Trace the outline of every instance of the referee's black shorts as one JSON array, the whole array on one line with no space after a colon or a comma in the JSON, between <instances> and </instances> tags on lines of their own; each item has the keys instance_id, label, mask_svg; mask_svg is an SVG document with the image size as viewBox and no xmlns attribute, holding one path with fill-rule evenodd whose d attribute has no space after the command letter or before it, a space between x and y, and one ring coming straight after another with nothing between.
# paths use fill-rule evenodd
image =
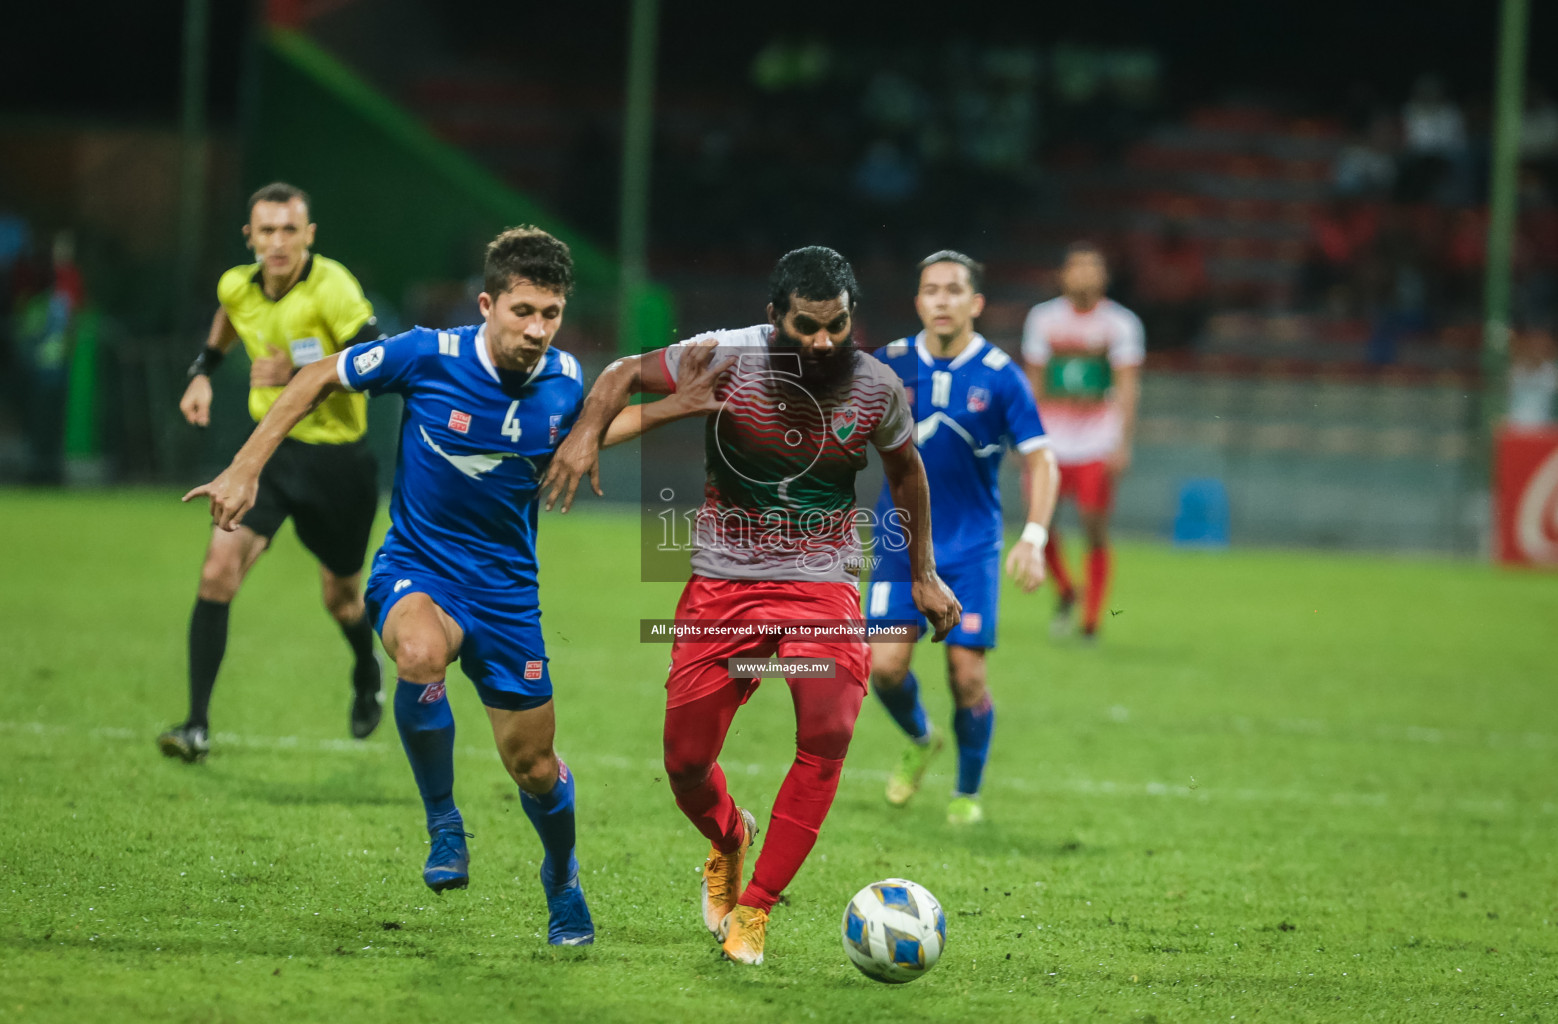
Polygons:
<instances>
[{"instance_id":1,"label":"referee's black shorts","mask_svg":"<svg viewBox=\"0 0 1558 1024\"><path fill-rule=\"evenodd\" d=\"M343 444L311 444L288 438L283 441L261 472L255 504L241 523L269 540L290 515L301 543L335 576L350 576L359 572L364 564L378 500L377 463L364 440Z\"/></svg>"}]
</instances>

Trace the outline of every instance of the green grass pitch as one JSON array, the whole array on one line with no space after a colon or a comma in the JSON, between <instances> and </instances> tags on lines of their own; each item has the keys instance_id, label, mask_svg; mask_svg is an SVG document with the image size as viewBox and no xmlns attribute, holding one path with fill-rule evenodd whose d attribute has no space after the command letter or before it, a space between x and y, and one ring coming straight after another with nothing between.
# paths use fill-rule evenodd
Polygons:
<instances>
[{"instance_id":1,"label":"green grass pitch","mask_svg":"<svg viewBox=\"0 0 1558 1024\"><path fill-rule=\"evenodd\" d=\"M1467 564L1272 552L1187 553L1149 544L1121 544L1104 642L1096 651L1051 642L1044 627L1052 596L1008 593L991 675L999 716L981 829L955 832L942 822L953 759L946 753L909 809L888 809L880 792L901 741L875 701L866 704L837 801L814 853L773 916L764 968L724 964L697 920L697 871L706 847L675 808L658 763L666 647L637 643L637 619L669 616L678 588L637 583L636 520L595 506L542 518L544 621L559 698L559 747L579 776L581 853L599 941L587 951L547 948L536 842L497 759L475 693L457 677L450 687L459 722L457 795L474 834L472 888L438 898L421 886L422 812L391 721L365 744L347 739L347 650L320 607L313 566L287 530L236 602L227 663L214 700L215 753L203 767L164 761L152 738L183 713L184 634L205 534L204 513L161 493L67 495L0 492L0 1020L315 1021L1426 1021L1558 1020L1558 579ZM938 968L911 986L879 986L847 967L837 928L846 898L865 883L890 875L916 879L941 898L949 917L949 947ZM782 683L771 681L738 717L724 760L736 798L764 817L792 750L792 717ZM949 720L939 650L923 647L917 664L934 718Z\"/></svg>"}]
</instances>

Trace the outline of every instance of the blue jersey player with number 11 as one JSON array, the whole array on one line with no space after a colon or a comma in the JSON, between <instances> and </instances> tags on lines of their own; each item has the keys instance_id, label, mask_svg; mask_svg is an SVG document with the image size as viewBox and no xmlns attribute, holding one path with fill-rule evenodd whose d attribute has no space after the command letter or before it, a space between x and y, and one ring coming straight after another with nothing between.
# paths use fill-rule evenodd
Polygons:
<instances>
[{"instance_id":1,"label":"blue jersey player with number 11","mask_svg":"<svg viewBox=\"0 0 1558 1024\"><path fill-rule=\"evenodd\" d=\"M976 824L984 816L978 797L996 716L986 685L985 653L995 646L1002 537L999 468L1009 446L1024 458L1028 491L1026 526L1006 559L1006 570L1020 587L1031 593L1044 579L1044 544L1055 505L1058 473L1029 383L1007 355L973 330L983 308L982 265L962 253L944 250L921 260L915 305L925 329L916 336L896 341L875 353L903 380L916 420L915 438L929 483L935 563L962 606L961 622L946 637L948 675L955 706L953 722L958 749L958 782L946 816L952 825ZM944 741L927 721L911 666L913 642L873 642L872 685L880 700L912 742L887 784L887 801L901 807L917 791L929 762ZM876 510L878 557L866 599L868 622L924 621L910 600L904 547L885 488Z\"/></svg>"},{"instance_id":2,"label":"blue jersey player with number 11","mask_svg":"<svg viewBox=\"0 0 1558 1024\"><path fill-rule=\"evenodd\" d=\"M486 249L481 324L441 331L419 328L386 340L362 343L305 368L295 377L224 473L185 497L208 496L216 526L233 530L253 503L260 469L289 430L328 395L341 390L401 394L405 402L388 535L372 566L366 593L367 608L400 676L394 700L395 718L426 809L431 851L422 875L435 892L467 886L469 858L464 821L453 800L454 723L444 686L446 667L457 658L487 708L498 750L544 847L541 880L550 912L549 941L556 945L590 945L595 932L579 881L575 852L574 777L553 751L555 721L548 662L540 627L535 540L538 484L559 442L569 432L583 404L582 372L576 358L551 346L572 285L572 260L566 245L543 230L521 226L501 233Z\"/></svg>"}]
</instances>

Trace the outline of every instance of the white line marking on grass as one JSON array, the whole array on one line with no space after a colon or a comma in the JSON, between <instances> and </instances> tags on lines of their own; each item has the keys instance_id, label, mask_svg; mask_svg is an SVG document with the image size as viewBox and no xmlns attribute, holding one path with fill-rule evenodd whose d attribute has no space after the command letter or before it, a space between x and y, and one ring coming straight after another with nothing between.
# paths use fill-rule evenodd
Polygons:
<instances>
[{"instance_id":1,"label":"white line marking on grass","mask_svg":"<svg viewBox=\"0 0 1558 1024\"><path fill-rule=\"evenodd\" d=\"M1027 793L1068 792L1086 795L1188 799L1203 804L1225 800L1261 804L1302 804L1341 807L1382 807L1393 804L1424 813L1451 811L1474 815L1506 815L1522 812L1521 802L1504 797L1393 799L1384 792L1351 792L1321 793L1295 788L1276 790L1247 788L1219 789L1155 781L1123 782L1072 777L1053 777L1040 780L996 773L989 780L990 786ZM400 752L394 746L347 739L258 736L223 732L212 735L214 745L255 749L357 754L395 755ZM562 758L572 764L663 776L663 763L657 758L634 759L612 754L571 754ZM720 763L727 775L766 776L779 780L790 766L736 761L722 758ZM37 722L0 722L0 731L41 735L70 733L80 735L80 729ZM86 735L99 739L139 742L146 734L123 727L98 727L86 730ZM881 769L845 767L844 779L881 784L889 774ZM499 761L495 748L465 744L454 751L463 758ZM1546 800L1525 813L1558 814L1558 804ZM949 778L932 772L931 778Z\"/></svg>"}]
</instances>

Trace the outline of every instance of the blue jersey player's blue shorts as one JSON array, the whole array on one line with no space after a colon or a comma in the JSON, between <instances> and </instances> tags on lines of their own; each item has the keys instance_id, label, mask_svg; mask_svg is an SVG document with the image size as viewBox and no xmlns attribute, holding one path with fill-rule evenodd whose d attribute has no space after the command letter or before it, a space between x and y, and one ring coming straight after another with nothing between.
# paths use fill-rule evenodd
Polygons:
<instances>
[{"instance_id":1,"label":"blue jersey player's blue shorts","mask_svg":"<svg viewBox=\"0 0 1558 1024\"><path fill-rule=\"evenodd\" d=\"M505 710L527 710L546 704L553 696L540 621L540 608L532 596L522 601L513 600L512 591L478 590L457 584L434 572L393 564L381 553L374 561L364 593L368 611L380 635L389 612L400 600L413 593L424 593L459 625L465 635L459 653L460 668L474 684L485 706Z\"/></svg>"},{"instance_id":2,"label":"blue jersey player's blue shorts","mask_svg":"<svg viewBox=\"0 0 1558 1024\"><path fill-rule=\"evenodd\" d=\"M997 617L1001 562L1000 550L982 559L967 559L937 564L937 572L954 593L962 607L962 619L946 638L948 644L972 648L993 649L996 645ZM928 622L913 602L906 557L900 566L895 558L892 564L885 560L879 566L866 590L865 610L868 623L889 620L918 622L921 635L928 630Z\"/></svg>"}]
</instances>

